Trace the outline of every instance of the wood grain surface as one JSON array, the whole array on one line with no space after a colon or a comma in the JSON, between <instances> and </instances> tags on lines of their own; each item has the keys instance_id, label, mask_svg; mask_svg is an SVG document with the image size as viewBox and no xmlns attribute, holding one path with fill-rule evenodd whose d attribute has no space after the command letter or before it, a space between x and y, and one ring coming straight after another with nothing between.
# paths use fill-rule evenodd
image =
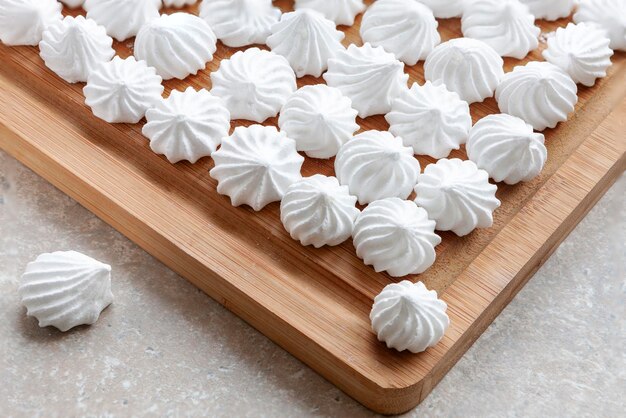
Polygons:
<instances>
[{"instance_id":1,"label":"wood grain surface","mask_svg":"<svg viewBox=\"0 0 626 418\"><path fill-rule=\"evenodd\" d=\"M514 186L499 184L498 196L503 205L496 211L494 228L476 231L463 239L444 232L436 264L423 275L407 277L437 290L448 304L452 324L441 343L419 355L390 351L371 333L368 315L374 296L394 280L384 274L378 274L358 259L350 241L337 247L317 249L304 247L289 237L279 220L279 204L274 203L257 213L246 207L235 208L216 192L216 182L208 176L213 161L208 157L193 165L187 163L169 164L165 158L152 153L141 131L142 124L109 124L94 117L84 103L81 84L69 85L46 68L35 47L0 47L0 147L60 188L124 234L369 408L382 413L399 413L414 407L424 398L626 167L626 53L616 53L608 76L591 88L579 87L579 103L569 121L545 132L549 159L542 175L530 182ZM165 82L167 96L172 89L211 88L209 74L237 50L219 44L214 60L197 76ZM569 18L554 22L538 22L543 31L540 49L524 60L505 59L506 72L530 59L540 60L546 34L568 23ZM333 175L333 160L306 160L302 173ZM439 20L443 40L461 36L459 19ZM494 99L470 106L474 121L498 110ZM382 115L358 120L363 130L389 128ZM360 17L352 28L339 27L346 32L345 44L362 44L357 31ZM423 83L423 65L407 68L411 82ZM132 54L132 40L114 45L122 57ZM323 82L320 78L305 77L298 80L299 86ZM291 1L276 1L285 12L293 7ZM233 121L232 127L252 124L245 121ZM419 157L422 168L433 160ZM451 156L466 158L463 148ZM265 124L276 125L276 117Z\"/></svg>"}]
</instances>

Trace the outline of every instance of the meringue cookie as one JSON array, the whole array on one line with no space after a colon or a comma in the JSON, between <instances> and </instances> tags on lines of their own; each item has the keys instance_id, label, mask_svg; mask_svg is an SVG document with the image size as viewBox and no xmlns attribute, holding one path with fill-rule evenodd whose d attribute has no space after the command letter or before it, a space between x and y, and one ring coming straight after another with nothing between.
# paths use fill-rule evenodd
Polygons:
<instances>
[{"instance_id":1,"label":"meringue cookie","mask_svg":"<svg viewBox=\"0 0 626 418\"><path fill-rule=\"evenodd\" d=\"M493 48L499 55L513 58L522 59L532 50L536 49L539 43L538 39L540 32L540 28L534 25L535 17L531 14L526 6L517 0L472 0L471 6L465 9L462 20L462 32L465 37L482 40Z\"/></svg>"},{"instance_id":2,"label":"meringue cookie","mask_svg":"<svg viewBox=\"0 0 626 418\"><path fill-rule=\"evenodd\" d=\"M421 87L415 82L410 90L406 91L393 101L391 112L384 116L390 126L389 131L394 135L402 138L404 145L412 147L415 154L428 155L437 159L447 157L453 149L457 150L466 142L472 123L469 106L466 102L461 100L457 93L448 91L444 85L437 85L428 81Z\"/></svg>"},{"instance_id":3,"label":"meringue cookie","mask_svg":"<svg viewBox=\"0 0 626 418\"><path fill-rule=\"evenodd\" d=\"M164 79L183 79L192 74L197 74L198 70L204 69L207 62L211 61L216 50L217 39L208 24L203 20L194 15L180 12L169 15L163 15L145 24L138 33L135 42L134 53L137 59L146 61L148 65L156 68L158 74Z\"/></svg>"},{"instance_id":4,"label":"meringue cookie","mask_svg":"<svg viewBox=\"0 0 626 418\"><path fill-rule=\"evenodd\" d=\"M360 204L367 204L379 199L392 197L407 198L413 190L420 172L420 165L418 160L413 157L413 150L403 145L401 138L395 137L388 132L376 131L366 131L354 137L341 147L335 161L335 169L337 177L342 185L348 185L351 193L357 196Z\"/></svg>"},{"instance_id":5,"label":"meringue cookie","mask_svg":"<svg viewBox=\"0 0 626 418\"><path fill-rule=\"evenodd\" d=\"M134 57L122 59L116 55L112 61L102 64L89 74L87 83L83 90L86 99L85 103L92 108L94 115L110 123L138 123L144 116L146 111L161 101L164 88L161 84L162 80L154 68L148 67L144 61L136 61Z\"/></svg>"},{"instance_id":6,"label":"meringue cookie","mask_svg":"<svg viewBox=\"0 0 626 418\"><path fill-rule=\"evenodd\" d=\"M458 93L461 99L470 103L481 102L486 98L491 97L504 74L502 58L487 44L479 40L467 38L457 38L443 43L436 47L427 58L424 65L425 79L432 82L442 82L448 90Z\"/></svg>"},{"instance_id":7,"label":"meringue cookie","mask_svg":"<svg viewBox=\"0 0 626 418\"><path fill-rule=\"evenodd\" d=\"M366 207L356 220L353 233L353 241L358 257L364 260L365 264L373 266L376 272L386 271L390 275L394 277L424 273L434 262L436 257L435 246L441 243L441 238L434 233L435 221L428 219L428 214L424 209L417 206L414 202L393 198L388 198L374 202Z\"/></svg>"},{"instance_id":8,"label":"meringue cookie","mask_svg":"<svg viewBox=\"0 0 626 418\"><path fill-rule=\"evenodd\" d=\"M359 32L364 42L368 42L374 46L382 46L387 52L391 52L400 60L411 66L423 59L442 41L437 30L438 24L431 10L426 6L414 0L378 0L364 14Z\"/></svg>"},{"instance_id":9,"label":"meringue cookie","mask_svg":"<svg viewBox=\"0 0 626 418\"><path fill-rule=\"evenodd\" d=\"M592 25L582 22L578 24L569 23L566 28L558 28L554 36L548 39L548 48L543 51L543 58L567 72L574 81L590 87L594 85L597 78L605 78L607 69L611 66L611 57L613 53L609 46L610 40L606 35L605 31Z\"/></svg>"},{"instance_id":10,"label":"meringue cookie","mask_svg":"<svg viewBox=\"0 0 626 418\"><path fill-rule=\"evenodd\" d=\"M61 13L62 5L55 0L2 0L0 3L0 41L6 45L14 46L19 45L38 45L42 38L42 34L45 29L52 24L60 21L63 17Z\"/></svg>"},{"instance_id":11,"label":"meringue cookie","mask_svg":"<svg viewBox=\"0 0 626 418\"><path fill-rule=\"evenodd\" d=\"M212 95L205 88L198 91L189 86L184 93L176 90L171 92L170 96L146 112L147 123L142 128L143 135L150 139L150 147L155 153L165 155L172 164L186 159L192 163L197 162L200 158L211 155L221 143L223 138L228 136L230 128L230 115L222 100Z\"/></svg>"},{"instance_id":12,"label":"meringue cookie","mask_svg":"<svg viewBox=\"0 0 626 418\"><path fill-rule=\"evenodd\" d=\"M136 35L144 24L159 17L159 10L162 5L161 0L85 0L84 7L87 12L87 17L92 19L106 28L109 35L119 41L123 41Z\"/></svg>"},{"instance_id":13,"label":"meringue cookie","mask_svg":"<svg viewBox=\"0 0 626 418\"><path fill-rule=\"evenodd\" d=\"M424 171L418 178L418 183L415 190L417 196L415 200L418 206L422 207L428 212L429 218L435 221L437 230L454 232L457 236L465 236L477 228L487 228L493 225L493 211L500 206L500 202L496 197L497 186L489 183L489 175L486 171L479 169L474 162L457 159L440 159L437 163L428 165Z\"/></svg>"},{"instance_id":14,"label":"meringue cookie","mask_svg":"<svg viewBox=\"0 0 626 418\"><path fill-rule=\"evenodd\" d=\"M28 264L25 272L22 277L18 291L22 302L27 307L27 315L35 317L39 322L40 327L53 326L64 332L76 326L83 325L91 325L97 321L101 312L113 302L113 296L111 290L110 266L85 255L74 251L41 254L36 260Z\"/></svg>"},{"instance_id":15,"label":"meringue cookie","mask_svg":"<svg viewBox=\"0 0 626 418\"><path fill-rule=\"evenodd\" d=\"M219 150L213 153L212 157L216 166L210 171L210 175L218 181L217 192L230 197L233 206L247 204L257 212L270 203L281 200L289 186L302 179L300 171L304 158L297 153L295 142L274 127L267 127L259 125L253 125L247 128L237 127L232 136L224 140Z\"/></svg>"},{"instance_id":16,"label":"meringue cookie","mask_svg":"<svg viewBox=\"0 0 626 418\"><path fill-rule=\"evenodd\" d=\"M487 171L496 182L504 182L508 184L515 184L522 181L529 181L536 177L544 167L547 157L547 150L544 144L544 136L539 133L534 133L532 127L519 118L504 114L497 114L487 116L476 123L472 129L466 147L468 156L478 167Z\"/></svg>"},{"instance_id":17,"label":"meringue cookie","mask_svg":"<svg viewBox=\"0 0 626 418\"><path fill-rule=\"evenodd\" d=\"M59 0L63 3L68 6L68 7L73 9L82 6L85 0Z\"/></svg>"},{"instance_id":18,"label":"meringue cookie","mask_svg":"<svg viewBox=\"0 0 626 418\"><path fill-rule=\"evenodd\" d=\"M232 47L240 47L253 44L264 44L271 33L271 28L279 19L281 15L280 9L274 7L271 0L211 0L200 3L200 17L207 21L219 39L226 45Z\"/></svg>"},{"instance_id":19,"label":"meringue cookie","mask_svg":"<svg viewBox=\"0 0 626 418\"><path fill-rule=\"evenodd\" d=\"M527 5L530 11L535 17L537 19L542 19L552 21L569 16L571 13L574 6L574 0L552 0L548 1L544 0L519 0L523 3Z\"/></svg>"},{"instance_id":20,"label":"meringue cookie","mask_svg":"<svg viewBox=\"0 0 626 418\"><path fill-rule=\"evenodd\" d=\"M182 7L195 4L198 0L162 0L165 7L171 7L182 8Z\"/></svg>"},{"instance_id":21,"label":"meringue cookie","mask_svg":"<svg viewBox=\"0 0 626 418\"><path fill-rule=\"evenodd\" d=\"M416 0L429 7L433 12L435 17L445 19L450 18L461 17L463 13L464 5L464 0Z\"/></svg>"},{"instance_id":22,"label":"meringue cookie","mask_svg":"<svg viewBox=\"0 0 626 418\"><path fill-rule=\"evenodd\" d=\"M355 219L361 213L355 206L357 199L349 194L348 187L340 185L336 178L323 176L318 174L304 179L291 185L287 190L281 202L281 220L285 228L294 240L299 240L303 246L312 245L317 249L325 245L334 246L346 241L352 234Z\"/></svg>"},{"instance_id":23,"label":"meringue cookie","mask_svg":"<svg viewBox=\"0 0 626 418\"><path fill-rule=\"evenodd\" d=\"M256 48L251 48L236 53L229 59L221 61L219 69L215 72L211 73L212 89L213 94L223 99L231 114L231 119L246 119L258 122L263 122L268 118L276 116L291 95L297 88L295 75L288 62L285 58L274 53Z\"/></svg>"},{"instance_id":24,"label":"meringue cookie","mask_svg":"<svg viewBox=\"0 0 626 418\"><path fill-rule=\"evenodd\" d=\"M304 151L307 156L314 158L330 158L336 155L340 147L351 138L360 128L356 121L357 111L353 109L350 99L342 95L341 91L323 84L302 87L292 95L282 108L278 122L279 128L296 141L298 151Z\"/></svg>"},{"instance_id":25,"label":"meringue cookie","mask_svg":"<svg viewBox=\"0 0 626 418\"><path fill-rule=\"evenodd\" d=\"M85 82L92 71L101 64L110 61L115 54L112 44L113 40L107 35L104 27L97 25L92 19L86 19L82 16L73 17L69 16L52 24L43 32L42 40L39 45L40 54L47 67L69 83Z\"/></svg>"},{"instance_id":26,"label":"meringue cookie","mask_svg":"<svg viewBox=\"0 0 626 418\"><path fill-rule=\"evenodd\" d=\"M357 15L363 11L366 7L362 0L295 0L295 10L306 9L312 9L322 14L328 19L332 20L338 25L346 25L353 26L356 15Z\"/></svg>"},{"instance_id":27,"label":"meringue cookie","mask_svg":"<svg viewBox=\"0 0 626 418\"><path fill-rule=\"evenodd\" d=\"M585 22L593 23L606 31L611 41L610 48L614 50L619 50L626 51L626 0L582 0L579 5L577 11L574 15L574 22L578 23Z\"/></svg>"},{"instance_id":28,"label":"meringue cookie","mask_svg":"<svg viewBox=\"0 0 626 418\"><path fill-rule=\"evenodd\" d=\"M548 62L541 62L533 61L524 66L518 66L504 76L496 91L496 98L501 112L522 118L537 131L542 131L548 127L553 129L560 121L566 121L569 113L573 112L578 99L576 84L567 73L558 67Z\"/></svg>"},{"instance_id":29,"label":"meringue cookie","mask_svg":"<svg viewBox=\"0 0 626 418\"><path fill-rule=\"evenodd\" d=\"M329 60L328 65L328 71L323 76L329 86L338 88L343 94L351 99L354 108L358 111L358 115L362 118L378 114L385 114L389 112L393 100L407 88L408 74L404 74L404 64L396 59L393 54L387 52L381 47L373 48L368 42L361 47L351 44L346 51L341 51L337 57Z\"/></svg>"}]
</instances>

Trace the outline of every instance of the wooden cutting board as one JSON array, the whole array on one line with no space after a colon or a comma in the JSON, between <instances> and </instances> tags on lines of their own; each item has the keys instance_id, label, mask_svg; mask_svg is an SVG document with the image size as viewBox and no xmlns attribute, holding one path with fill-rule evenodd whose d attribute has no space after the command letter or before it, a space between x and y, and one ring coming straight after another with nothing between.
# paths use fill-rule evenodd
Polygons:
<instances>
[{"instance_id":1,"label":"wooden cutting board","mask_svg":"<svg viewBox=\"0 0 626 418\"><path fill-rule=\"evenodd\" d=\"M495 214L495 227L460 238L444 232L436 264L424 275L407 277L437 290L448 305L452 324L440 344L419 355L389 351L370 330L368 315L375 295L394 280L362 264L349 241L335 248L307 249L291 239L280 223L277 202L256 213L247 208L232 208L227 197L216 194L216 183L208 176L213 161L208 157L194 165L183 163L172 165L150 150L139 125L110 125L96 118L84 104L82 84L69 85L46 69L35 47L0 47L0 147L81 203L145 249L366 406L381 413L401 413L418 404L499 313L626 167L626 53L615 54L609 76L592 88L580 88L580 101L568 122L545 132L550 157L542 175L533 181L515 186L498 185L502 206ZM205 71L184 81L166 81L166 92L188 86L211 88L209 73L237 50L219 44L216 56ZM332 161L307 159L302 173L333 175ZM439 21L443 40L461 36L459 19ZM498 111L494 100L471 106L474 120ZM363 129L388 129L383 116L358 120ZM411 82L423 82L422 63L408 69ZM346 29L346 43L360 43L358 25ZM567 18L554 23L539 22L545 34L569 22ZM114 45L121 56L131 55L132 40ZM298 81L300 86L324 81L306 76ZM291 10L292 1L276 1L283 10ZM506 71L523 61L506 59ZM466 158L464 149L451 156ZM433 161L420 157L422 167ZM251 123L235 120L233 127ZM541 59L537 50L528 59Z\"/></svg>"}]
</instances>

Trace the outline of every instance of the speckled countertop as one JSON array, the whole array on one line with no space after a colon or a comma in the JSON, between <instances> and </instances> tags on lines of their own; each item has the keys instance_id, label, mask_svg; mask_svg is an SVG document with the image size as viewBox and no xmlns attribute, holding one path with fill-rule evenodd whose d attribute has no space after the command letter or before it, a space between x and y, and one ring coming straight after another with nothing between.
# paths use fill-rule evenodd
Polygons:
<instances>
[{"instance_id":1,"label":"speckled countertop","mask_svg":"<svg viewBox=\"0 0 626 418\"><path fill-rule=\"evenodd\" d=\"M321 416L353 417L374 415L297 360L28 169L0 152L0 391L0 416L137 416L287 417ZM591 416L616 417L623 413L626 384L626 208L625 200L626 182L624 175L421 405L406 416L478 417L527 416ZM115 303L103 313L98 323L63 334L49 328L39 329L34 319L26 317L17 295L18 278L27 263L43 252L73 248L112 265Z\"/></svg>"}]
</instances>

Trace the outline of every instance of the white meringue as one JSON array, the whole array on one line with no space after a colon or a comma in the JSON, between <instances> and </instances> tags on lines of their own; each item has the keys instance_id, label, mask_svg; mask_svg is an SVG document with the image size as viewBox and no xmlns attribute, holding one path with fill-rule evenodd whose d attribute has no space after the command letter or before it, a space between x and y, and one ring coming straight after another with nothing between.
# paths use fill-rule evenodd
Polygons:
<instances>
[{"instance_id":1,"label":"white meringue","mask_svg":"<svg viewBox=\"0 0 626 418\"><path fill-rule=\"evenodd\" d=\"M535 17L537 19L542 19L552 21L569 16L574 8L574 0L519 0L528 6L530 11Z\"/></svg>"},{"instance_id":2,"label":"white meringue","mask_svg":"<svg viewBox=\"0 0 626 418\"><path fill-rule=\"evenodd\" d=\"M585 22L593 23L606 31L611 41L610 48L614 50L619 50L626 51L626 0L581 0L577 11L574 15L574 22L578 23Z\"/></svg>"},{"instance_id":3,"label":"white meringue","mask_svg":"<svg viewBox=\"0 0 626 418\"><path fill-rule=\"evenodd\" d=\"M68 6L68 7L73 9L82 6L85 0L59 0L63 3Z\"/></svg>"},{"instance_id":4,"label":"white meringue","mask_svg":"<svg viewBox=\"0 0 626 418\"><path fill-rule=\"evenodd\" d=\"M364 260L365 264L373 266L376 272L386 271L389 275L396 277L422 273L430 267L436 259L435 246L441 243L441 238L434 233L435 221L429 219L426 210L417 206L414 202L393 198L389 198L376 201L366 207L356 220L353 233L353 241L358 257Z\"/></svg>"},{"instance_id":5,"label":"white meringue","mask_svg":"<svg viewBox=\"0 0 626 418\"><path fill-rule=\"evenodd\" d=\"M200 3L200 17L207 21L219 39L226 45L232 47L240 47L255 44L264 44L271 32L271 28L279 19L281 15L280 9L274 7L271 0L211 0Z\"/></svg>"},{"instance_id":6,"label":"white meringue","mask_svg":"<svg viewBox=\"0 0 626 418\"><path fill-rule=\"evenodd\" d=\"M339 25L346 25L353 26L356 15L363 11L366 7L362 0L295 0L295 10L306 9L311 9L321 13L327 18Z\"/></svg>"},{"instance_id":7,"label":"white meringue","mask_svg":"<svg viewBox=\"0 0 626 418\"><path fill-rule=\"evenodd\" d=\"M230 59L221 61L219 69L211 74L211 79L213 87L211 92L215 95L222 98L230 112L232 119L246 119L258 122L263 122L268 118L276 116L291 95L297 88L295 75L288 62L285 58L274 53L256 48L252 48L235 53Z\"/></svg>"},{"instance_id":8,"label":"white meringue","mask_svg":"<svg viewBox=\"0 0 626 418\"><path fill-rule=\"evenodd\" d=\"M357 196L360 204L367 204L379 199L392 197L407 198L413 190L420 172L420 165L418 160L413 157L413 149L404 146L401 138L395 137L388 132L376 131L366 131L354 137L341 147L335 160L335 172L341 184L348 185L351 193Z\"/></svg>"},{"instance_id":9,"label":"white meringue","mask_svg":"<svg viewBox=\"0 0 626 418\"><path fill-rule=\"evenodd\" d=\"M86 19L82 16L73 17L68 16L61 20L52 24L43 32L42 40L39 44L40 54L46 65L49 68L66 81L72 83L87 81L88 75L102 63L110 61L116 53L112 47L113 39L107 35L104 27L97 25L92 19Z\"/></svg>"},{"instance_id":10,"label":"white meringue","mask_svg":"<svg viewBox=\"0 0 626 418\"><path fill-rule=\"evenodd\" d=\"M404 279L404 281L387 285L380 294L376 296L370 315L372 327L380 342L385 342L387 347L402 351L408 350L413 353L420 353L431 347L435 346L443 337L450 323L447 313L447 304L438 297L436 291L429 291L422 282L414 283Z\"/></svg>"},{"instance_id":11,"label":"white meringue","mask_svg":"<svg viewBox=\"0 0 626 418\"><path fill-rule=\"evenodd\" d=\"M418 183L415 188L416 196L415 203L426 210L430 219L436 221L436 230L451 231L460 236L465 236L477 228L487 228L493 225L493 211L500 206L500 202L496 197L497 186L489 183L489 175L486 171L479 169L474 162L457 159L442 159L433 164L429 164L418 178Z\"/></svg>"},{"instance_id":12,"label":"white meringue","mask_svg":"<svg viewBox=\"0 0 626 418\"><path fill-rule=\"evenodd\" d=\"M230 128L230 115L222 100L210 94L207 90L203 89L197 91L189 87L183 92L175 90L171 92L170 96L146 112L147 123L142 128L143 135L150 139L150 147L155 153L165 155L172 164L186 159L192 163L197 162L200 158L211 155L221 143L223 138L228 136Z\"/></svg>"},{"instance_id":13,"label":"white meringue","mask_svg":"<svg viewBox=\"0 0 626 418\"><path fill-rule=\"evenodd\" d=\"M361 37L364 42L368 42L374 46L382 46L387 52L391 52L400 60L411 66L423 59L442 41L437 30L438 24L431 10L426 6L414 0L378 0L364 14L360 28Z\"/></svg>"},{"instance_id":14,"label":"white meringue","mask_svg":"<svg viewBox=\"0 0 626 418\"><path fill-rule=\"evenodd\" d=\"M491 97L504 74L502 58L487 44L479 40L467 38L457 38L443 43L436 47L427 58L424 65L425 79L432 82L442 82L448 90L456 92L461 98L469 103L481 102L486 98Z\"/></svg>"},{"instance_id":15,"label":"white meringue","mask_svg":"<svg viewBox=\"0 0 626 418\"><path fill-rule=\"evenodd\" d=\"M576 84L567 73L558 67L548 62L540 62L534 61L522 66L516 66L514 70L503 77L496 91L496 98L501 112L519 117L531 125L538 131L542 131L547 128L554 128L558 122L566 121L569 113L573 112L578 99Z\"/></svg>"},{"instance_id":16,"label":"white meringue","mask_svg":"<svg viewBox=\"0 0 626 418\"><path fill-rule=\"evenodd\" d=\"M237 127L232 136L224 140L219 150L211 154L216 166L210 171L210 176L218 181L217 193L229 196L234 207L245 204L258 211L270 203L281 200L289 186L302 179L300 171L304 158L297 153L295 142L274 127L267 127L259 125L253 125L247 128Z\"/></svg>"},{"instance_id":17,"label":"white meringue","mask_svg":"<svg viewBox=\"0 0 626 418\"><path fill-rule=\"evenodd\" d=\"M18 291L22 302L27 307L27 315L35 317L39 322L40 327L53 326L64 332L76 326L83 325L91 325L97 321L101 312L113 302L113 296L111 290L110 266L85 255L74 251L41 254L32 262L28 264L25 272L22 277Z\"/></svg>"},{"instance_id":18,"label":"white meringue","mask_svg":"<svg viewBox=\"0 0 626 418\"><path fill-rule=\"evenodd\" d=\"M389 131L394 135L402 138L404 145L412 147L415 154L428 155L437 159L447 157L453 149L457 150L466 142L472 123L469 106L466 102L460 99L457 93L448 91L443 84L437 85L428 81L421 87L415 82L410 90L406 91L393 101L391 112L384 116L390 126Z\"/></svg>"},{"instance_id":19,"label":"white meringue","mask_svg":"<svg viewBox=\"0 0 626 418\"><path fill-rule=\"evenodd\" d=\"M338 88L346 96L352 100L353 107L357 110L360 117L364 118L372 115L389 113L392 101L407 88L408 74L404 74L404 64L396 59L393 54L387 52L381 47L374 48L367 42L361 47L351 44L345 51L341 51L337 57L329 60L328 65L328 70L323 76L329 86Z\"/></svg>"},{"instance_id":20,"label":"white meringue","mask_svg":"<svg viewBox=\"0 0 626 418\"><path fill-rule=\"evenodd\" d=\"M94 115L110 123L138 123L144 116L146 111L161 101L163 91L162 80L154 68L148 67L144 61L136 61L134 57L123 59L116 55L111 62L102 64L89 74L87 83L83 90L86 99L85 103L92 108Z\"/></svg>"},{"instance_id":21,"label":"white meringue","mask_svg":"<svg viewBox=\"0 0 626 418\"><path fill-rule=\"evenodd\" d=\"M0 3L0 41L6 45L14 46L17 45L38 45L42 38L42 34L45 29L52 24L60 21L63 17L61 13L62 5L55 0L2 0Z\"/></svg>"},{"instance_id":22,"label":"white meringue","mask_svg":"<svg viewBox=\"0 0 626 418\"><path fill-rule=\"evenodd\" d=\"M531 14L526 6L517 0L472 0L472 4L465 9L462 19L462 32L465 37L482 40L489 45L501 56L511 57L522 59L532 50L536 49L539 43L538 39L540 32L540 28L534 25L535 17Z\"/></svg>"},{"instance_id":23,"label":"white meringue","mask_svg":"<svg viewBox=\"0 0 626 418\"><path fill-rule=\"evenodd\" d=\"M554 36L548 39L548 48L543 51L543 58L567 72L574 81L590 87L595 84L596 79L605 77L607 69L611 66L611 57L613 53L609 46L610 40L603 30L592 25L582 22L578 24L569 23L566 28L558 28Z\"/></svg>"},{"instance_id":24,"label":"white meringue","mask_svg":"<svg viewBox=\"0 0 626 418\"><path fill-rule=\"evenodd\" d=\"M493 114L485 117L477 122L472 129L466 147L468 157L480 168L488 172L491 178L498 182L504 182L508 184L515 184L522 181L529 181L536 177L542 170L547 159L547 150L544 144L544 136L539 133L534 133L532 127L519 118L504 114Z\"/></svg>"},{"instance_id":25,"label":"white meringue","mask_svg":"<svg viewBox=\"0 0 626 418\"><path fill-rule=\"evenodd\" d=\"M463 13L465 0L416 0L429 7L433 12L435 17L445 19L450 18L461 17Z\"/></svg>"},{"instance_id":26,"label":"white meringue","mask_svg":"<svg viewBox=\"0 0 626 418\"><path fill-rule=\"evenodd\" d=\"M338 52L345 49L340 41L345 37L343 32L337 30L334 23L315 11L305 9L283 14L279 22L272 26L272 34L268 37L266 42L272 51L286 58L298 77L302 77L306 75L312 75L318 78L328 67L328 60L336 56Z\"/></svg>"},{"instance_id":27,"label":"white meringue","mask_svg":"<svg viewBox=\"0 0 626 418\"><path fill-rule=\"evenodd\" d=\"M123 41L136 35L144 24L159 17L159 10L162 5L161 0L85 0L84 7L87 12L87 17L92 19L106 28L109 35L119 41Z\"/></svg>"},{"instance_id":28,"label":"white meringue","mask_svg":"<svg viewBox=\"0 0 626 418\"><path fill-rule=\"evenodd\" d=\"M291 185L287 190L281 202L281 220L285 228L292 238L299 241L305 246L310 245L319 248L325 245L334 246L346 241L352 234L355 219L361 213L355 206L357 198L350 195L347 186L341 186L336 178L323 176L318 174L301 180Z\"/></svg>"},{"instance_id":29,"label":"white meringue","mask_svg":"<svg viewBox=\"0 0 626 418\"><path fill-rule=\"evenodd\" d=\"M314 158L330 158L336 155L340 147L351 138L360 128L356 121L357 111L352 108L351 100L341 94L340 90L323 84L304 86L293 94L281 109L278 124L281 130L286 132L288 136L296 141L298 151L304 151L307 156Z\"/></svg>"},{"instance_id":30,"label":"white meringue","mask_svg":"<svg viewBox=\"0 0 626 418\"><path fill-rule=\"evenodd\" d=\"M169 15L163 15L145 24L138 33L135 41L134 54L138 60L145 60L149 66L154 67L162 78L167 80L172 78L183 79L192 74L197 74L198 70L204 69L207 62L211 61L216 50L217 39L208 24L203 20L192 14L179 12Z\"/></svg>"},{"instance_id":31,"label":"white meringue","mask_svg":"<svg viewBox=\"0 0 626 418\"><path fill-rule=\"evenodd\" d=\"M165 7L169 7L182 8L182 7L195 4L198 0L162 0Z\"/></svg>"}]
</instances>

